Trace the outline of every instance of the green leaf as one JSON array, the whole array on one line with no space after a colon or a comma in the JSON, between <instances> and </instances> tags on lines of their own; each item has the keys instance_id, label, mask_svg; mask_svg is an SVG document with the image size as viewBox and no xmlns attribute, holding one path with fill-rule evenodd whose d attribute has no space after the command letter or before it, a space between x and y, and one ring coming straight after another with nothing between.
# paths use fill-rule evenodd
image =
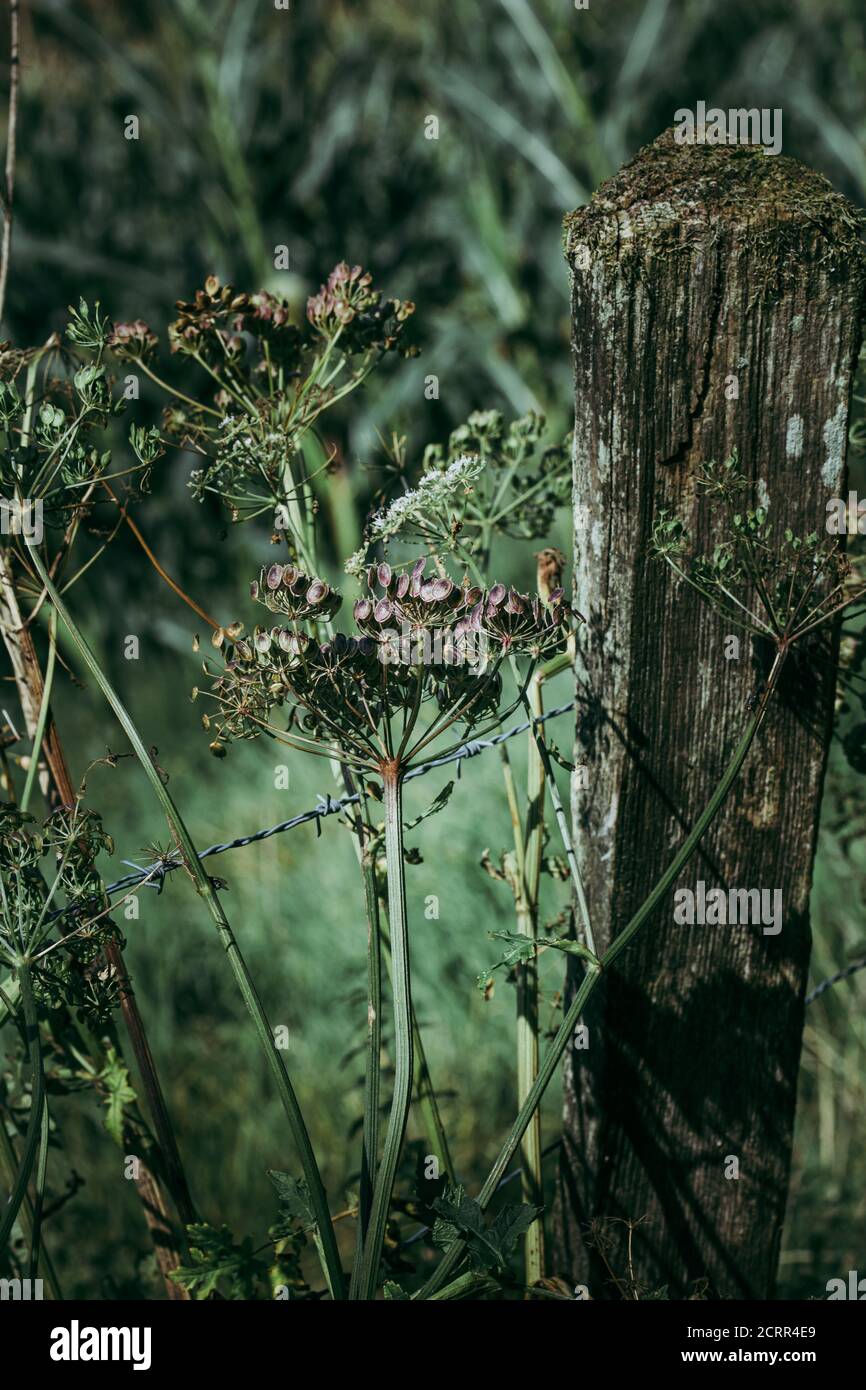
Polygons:
<instances>
[{"instance_id":1,"label":"green leaf","mask_svg":"<svg viewBox=\"0 0 866 1390\"><path fill-rule=\"evenodd\" d=\"M240 1246L236 1245L231 1230L224 1225L216 1229L205 1222L187 1227L192 1264L172 1271L170 1276L196 1300L203 1300L218 1292L227 1298L235 1300L248 1300L257 1298L259 1279L266 1274L266 1265L254 1258L251 1239L245 1238Z\"/></svg>"},{"instance_id":2,"label":"green leaf","mask_svg":"<svg viewBox=\"0 0 866 1390\"><path fill-rule=\"evenodd\" d=\"M449 781L440 791L432 803L412 821L404 825L404 830L412 830L423 821L444 809L447 805L454 788L454 781Z\"/></svg>"},{"instance_id":3,"label":"green leaf","mask_svg":"<svg viewBox=\"0 0 866 1390\"><path fill-rule=\"evenodd\" d=\"M446 1253L457 1240L464 1240L470 1266L474 1271L496 1270L505 1268L518 1239L538 1217L542 1209L526 1205L510 1205L502 1209L488 1226L483 1210L477 1201L467 1196L462 1186L448 1188L445 1197L437 1198L432 1204L437 1216L432 1232L433 1242Z\"/></svg>"},{"instance_id":4,"label":"green leaf","mask_svg":"<svg viewBox=\"0 0 866 1390\"><path fill-rule=\"evenodd\" d=\"M130 1084L128 1070L114 1048L109 1046L106 1052L107 1060L97 1079L107 1093L104 1102L107 1108L105 1119L105 1128L118 1145L122 1145L125 1114L126 1107L135 1102L136 1093Z\"/></svg>"},{"instance_id":5,"label":"green leaf","mask_svg":"<svg viewBox=\"0 0 866 1390\"><path fill-rule=\"evenodd\" d=\"M297 1179L287 1173L276 1170L268 1170L268 1175L277 1192L281 1221L279 1229L285 1234L297 1224L306 1233L316 1232L318 1228L308 1186L306 1179Z\"/></svg>"},{"instance_id":6,"label":"green leaf","mask_svg":"<svg viewBox=\"0 0 866 1390\"><path fill-rule=\"evenodd\" d=\"M410 1301L409 1296L399 1285L392 1281L386 1281L383 1287L383 1291L385 1300L394 1301Z\"/></svg>"}]
</instances>

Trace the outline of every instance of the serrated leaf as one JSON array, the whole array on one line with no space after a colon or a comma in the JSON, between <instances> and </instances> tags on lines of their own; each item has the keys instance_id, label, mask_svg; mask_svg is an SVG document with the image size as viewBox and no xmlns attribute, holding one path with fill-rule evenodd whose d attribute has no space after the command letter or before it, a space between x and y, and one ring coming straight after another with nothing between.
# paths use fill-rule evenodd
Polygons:
<instances>
[{"instance_id":1,"label":"serrated leaf","mask_svg":"<svg viewBox=\"0 0 866 1390\"><path fill-rule=\"evenodd\" d=\"M277 1192L280 1211L286 1230L297 1223L306 1233L317 1231L318 1226L310 1196L309 1188L305 1179L298 1179L287 1173L276 1170L268 1170L268 1175Z\"/></svg>"},{"instance_id":2,"label":"serrated leaf","mask_svg":"<svg viewBox=\"0 0 866 1390\"><path fill-rule=\"evenodd\" d=\"M106 1064L99 1073L98 1080L106 1092L104 1103L106 1107L105 1128L118 1145L122 1145L125 1113L126 1107L137 1101L136 1093L130 1084L128 1070L114 1048L109 1046L106 1052Z\"/></svg>"},{"instance_id":3,"label":"serrated leaf","mask_svg":"<svg viewBox=\"0 0 866 1390\"><path fill-rule=\"evenodd\" d=\"M479 1271L504 1269L518 1239L539 1215L542 1209L523 1205L513 1205L503 1208L489 1225L478 1202L466 1195L462 1186L448 1188L445 1196L434 1201L432 1205L437 1217L432 1230L432 1237L435 1244L446 1253L457 1240L464 1241L471 1270Z\"/></svg>"},{"instance_id":4,"label":"serrated leaf","mask_svg":"<svg viewBox=\"0 0 866 1390\"><path fill-rule=\"evenodd\" d=\"M230 1299L249 1300L257 1296L259 1278L266 1274L266 1266L254 1257L251 1239L245 1238L240 1245L236 1245L231 1231L226 1225L216 1228L205 1222L187 1227L192 1265L179 1267L171 1272L171 1278L200 1302L217 1292Z\"/></svg>"}]
</instances>

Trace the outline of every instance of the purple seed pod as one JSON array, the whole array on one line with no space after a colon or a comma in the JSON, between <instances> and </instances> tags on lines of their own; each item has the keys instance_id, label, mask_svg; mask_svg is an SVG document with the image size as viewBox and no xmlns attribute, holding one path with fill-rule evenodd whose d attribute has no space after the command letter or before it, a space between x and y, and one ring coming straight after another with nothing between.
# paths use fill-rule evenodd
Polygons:
<instances>
[{"instance_id":1,"label":"purple seed pod","mask_svg":"<svg viewBox=\"0 0 866 1390\"><path fill-rule=\"evenodd\" d=\"M435 600L435 591L436 583L435 579L430 579L423 582L420 586L420 597L426 604Z\"/></svg>"},{"instance_id":2,"label":"purple seed pod","mask_svg":"<svg viewBox=\"0 0 866 1390\"><path fill-rule=\"evenodd\" d=\"M446 577L439 577L432 582L432 591L431 596L435 601L443 602L450 598L455 588L451 580Z\"/></svg>"},{"instance_id":3,"label":"purple seed pod","mask_svg":"<svg viewBox=\"0 0 866 1390\"><path fill-rule=\"evenodd\" d=\"M469 622L472 630L477 631L481 630L485 609L485 605L482 598L473 608L469 618Z\"/></svg>"},{"instance_id":4,"label":"purple seed pod","mask_svg":"<svg viewBox=\"0 0 866 1390\"><path fill-rule=\"evenodd\" d=\"M250 584L250 595L252 599L257 600L259 596L259 585L258 581L254 580Z\"/></svg>"},{"instance_id":5,"label":"purple seed pod","mask_svg":"<svg viewBox=\"0 0 866 1390\"><path fill-rule=\"evenodd\" d=\"M394 604L388 598L383 598L376 603L374 610L374 616L377 623L382 624L386 623L392 616L394 611Z\"/></svg>"},{"instance_id":6,"label":"purple seed pod","mask_svg":"<svg viewBox=\"0 0 866 1390\"><path fill-rule=\"evenodd\" d=\"M426 564L426 559L422 557L415 562L411 572L409 590L411 597L418 597L421 591L423 575Z\"/></svg>"},{"instance_id":7,"label":"purple seed pod","mask_svg":"<svg viewBox=\"0 0 866 1390\"><path fill-rule=\"evenodd\" d=\"M293 650L293 639L294 635L290 629L284 627L276 630L277 643L282 651L289 653Z\"/></svg>"},{"instance_id":8,"label":"purple seed pod","mask_svg":"<svg viewBox=\"0 0 866 1390\"><path fill-rule=\"evenodd\" d=\"M353 608L353 616L355 621L360 623L368 621L373 613L373 604L369 599L363 598L356 601Z\"/></svg>"},{"instance_id":9,"label":"purple seed pod","mask_svg":"<svg viewBox=\"0 0 866 1390\"><path fill-rule=\"evenodd\" d=\"M309 605L317 605L323 602L328 596L329 592L329 585L320 579L315 579L309 586L306 593L306 600Z\"/></svg>"},{"instance_id":10,"label":"purple seed pod","mask_svg":"<svg viewBox=\"0 0 866 1390\"><path fill-rule=\"evenodd\" d=\"M293 566L286 566L283 568L282 583L286 588L290 589L297 577L297 569Z\"/></svg>"},{"instance_id":11,"label":"purple seed pod","mask_svg":"<svg viewBox=\"0 0 866 1390\"><path fill-rule=\"evenodd\" d=\"M564 597L565 592L563 588L558 588L551 592L548 599L548 603L550 607L555 607L559 605Z\"/></svg>"},{"instance_id":12,"label":"purple seed pod","mask_svg":"<svg viewBox=\"0 0 866 1390\"><path fill-rule=\"evenodd\" d=\"M274 563L268 570L266 576L266 582L267 586L270 590L274 590L278 588L282 580L284 571L283 566Z\"/></svg>"},{"instance_id":13,"label":"purple seed pod","mask_svg":"<svg viewBox=\"0 0 866 1390\"><path fill-rule=\"evenodd\" d=\"M383 562L378 567L376 573L377 579L379 584L383 589L388 590L392 581L392 571L389 564Z\"/></svg>"},{"instance_id":14,"label":"purple seed pod","mask_svg":"<svg viewBox=\"0 0 866 1390\"><path fill-rule=\"evenodd\" d=\"M271 645L271 634L267 629L256 628L253 639L256 651L262 653L267 653Z\"/></svg>"},{"instance_id":15,"label":"purple seed pod","mask_svg":"<svg viewBox=\"0 0 866 1390\"><path fill-rule=\"evenodd\" d=\"M506 587L501 583L497 583L493 585L488 594L488 611L494 610L502 603L506 596Z\"/></svg>"},{"instance_id":16,"label":"purple seed pod","mask_svg":"<svg viewBox=\"0 0 866 1390\"><path fill-rule=\"evenodd\" d=\"M477 586L473 586L464 591L463 599L467 608L473 608L483 596L483 592L481 588Z\"/></svg>"}]
</instances>

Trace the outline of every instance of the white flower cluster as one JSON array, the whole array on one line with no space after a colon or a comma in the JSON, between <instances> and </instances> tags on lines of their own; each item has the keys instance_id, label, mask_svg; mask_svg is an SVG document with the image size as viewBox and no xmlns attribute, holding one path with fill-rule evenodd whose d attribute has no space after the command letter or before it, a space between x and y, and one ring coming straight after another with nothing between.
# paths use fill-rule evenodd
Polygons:
<instances>
[{"instance_id":1,"label":"white flower cluster","mask_svg":"<svg viewBox=\"0 0 866 1390\"><path fill-rule=\"evenodd\" d=\"M438 508L449 504L457 491L470 492L473 480L478 477L485 467L484 461L478 454L466 454L454 459L449 465L431 468L422 475L417 486L397 498L387 507L374 514L369 522L369 542L348 559L344 567L346 573L359 579L363 577L368 563L367 554L370 545L376 542L386 542L412 522L422 522L424 518Z\"/></svg>"},{"instance_id":2,"label":"white flower cluster","mask_svg":"<svg viewBox=\"0 0 866 1390\"><path fill-rule=\"evenodd\" d=\"M425 515L448 503L459 490L468 491L472 482L484 469L484 461L480 456L467 454L459 457L444 468L430 470L422 476L416 488L395 499L389 506L373 516L370 525L371 540L388 540L412 520L423 520Z\"/></svg>"}]
</instances>

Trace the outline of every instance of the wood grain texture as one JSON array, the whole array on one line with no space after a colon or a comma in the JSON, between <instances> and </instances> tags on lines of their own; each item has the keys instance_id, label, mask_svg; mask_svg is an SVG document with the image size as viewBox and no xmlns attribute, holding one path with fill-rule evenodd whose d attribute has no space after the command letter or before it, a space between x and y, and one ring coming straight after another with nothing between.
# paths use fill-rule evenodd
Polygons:
<instances>
[{"instance_id":1,"label":"wood grain texture","mask_svg":"<svg viewBox=\"0 0 866 1390\"><path fill-rule=\"evenodd\" d=\"M791 160L749 147L677 146L669 130L566 220L566 252L572 277L575 381L575 605L589 620L578 641L576 763L587 767L588 787L573 786L573 824L597 942L602 952L648 893L707 801L745 724L747 700L772 655L742 633L739 661L724 658L729 628L648 551L653 521L664 507L683 517L701 549L713 544L713 523L695 475L703 460L727 458L733 446L773 520L801 532L823 528L827 498L844 494L849 401L864 302L864 262L856 214L824 179ZM711 1296L767 1298L772 1291L785 1208L810 945L808 904L821 791L832 718L834 644L831 639L817 666L790 663L774 708L732 796L677 886L782 889L784 910L781 934L766 935L756 926L679 926L673 920L673 893L603 982L588 1011L589 1048L566 1054L563 1147L555 1217L558 1268L599 1298L619 1296L584 1238L589 1223L645 1218L634 1240L635 1275L679 1299L706 1278ZM625 1226L606 1225L613 1271L626 1274ZM726 1156L738 1157L740 1179L725 1178ZM732 375L738 377L739 399L726 399Z\"/></svg>"}]
</instances>

